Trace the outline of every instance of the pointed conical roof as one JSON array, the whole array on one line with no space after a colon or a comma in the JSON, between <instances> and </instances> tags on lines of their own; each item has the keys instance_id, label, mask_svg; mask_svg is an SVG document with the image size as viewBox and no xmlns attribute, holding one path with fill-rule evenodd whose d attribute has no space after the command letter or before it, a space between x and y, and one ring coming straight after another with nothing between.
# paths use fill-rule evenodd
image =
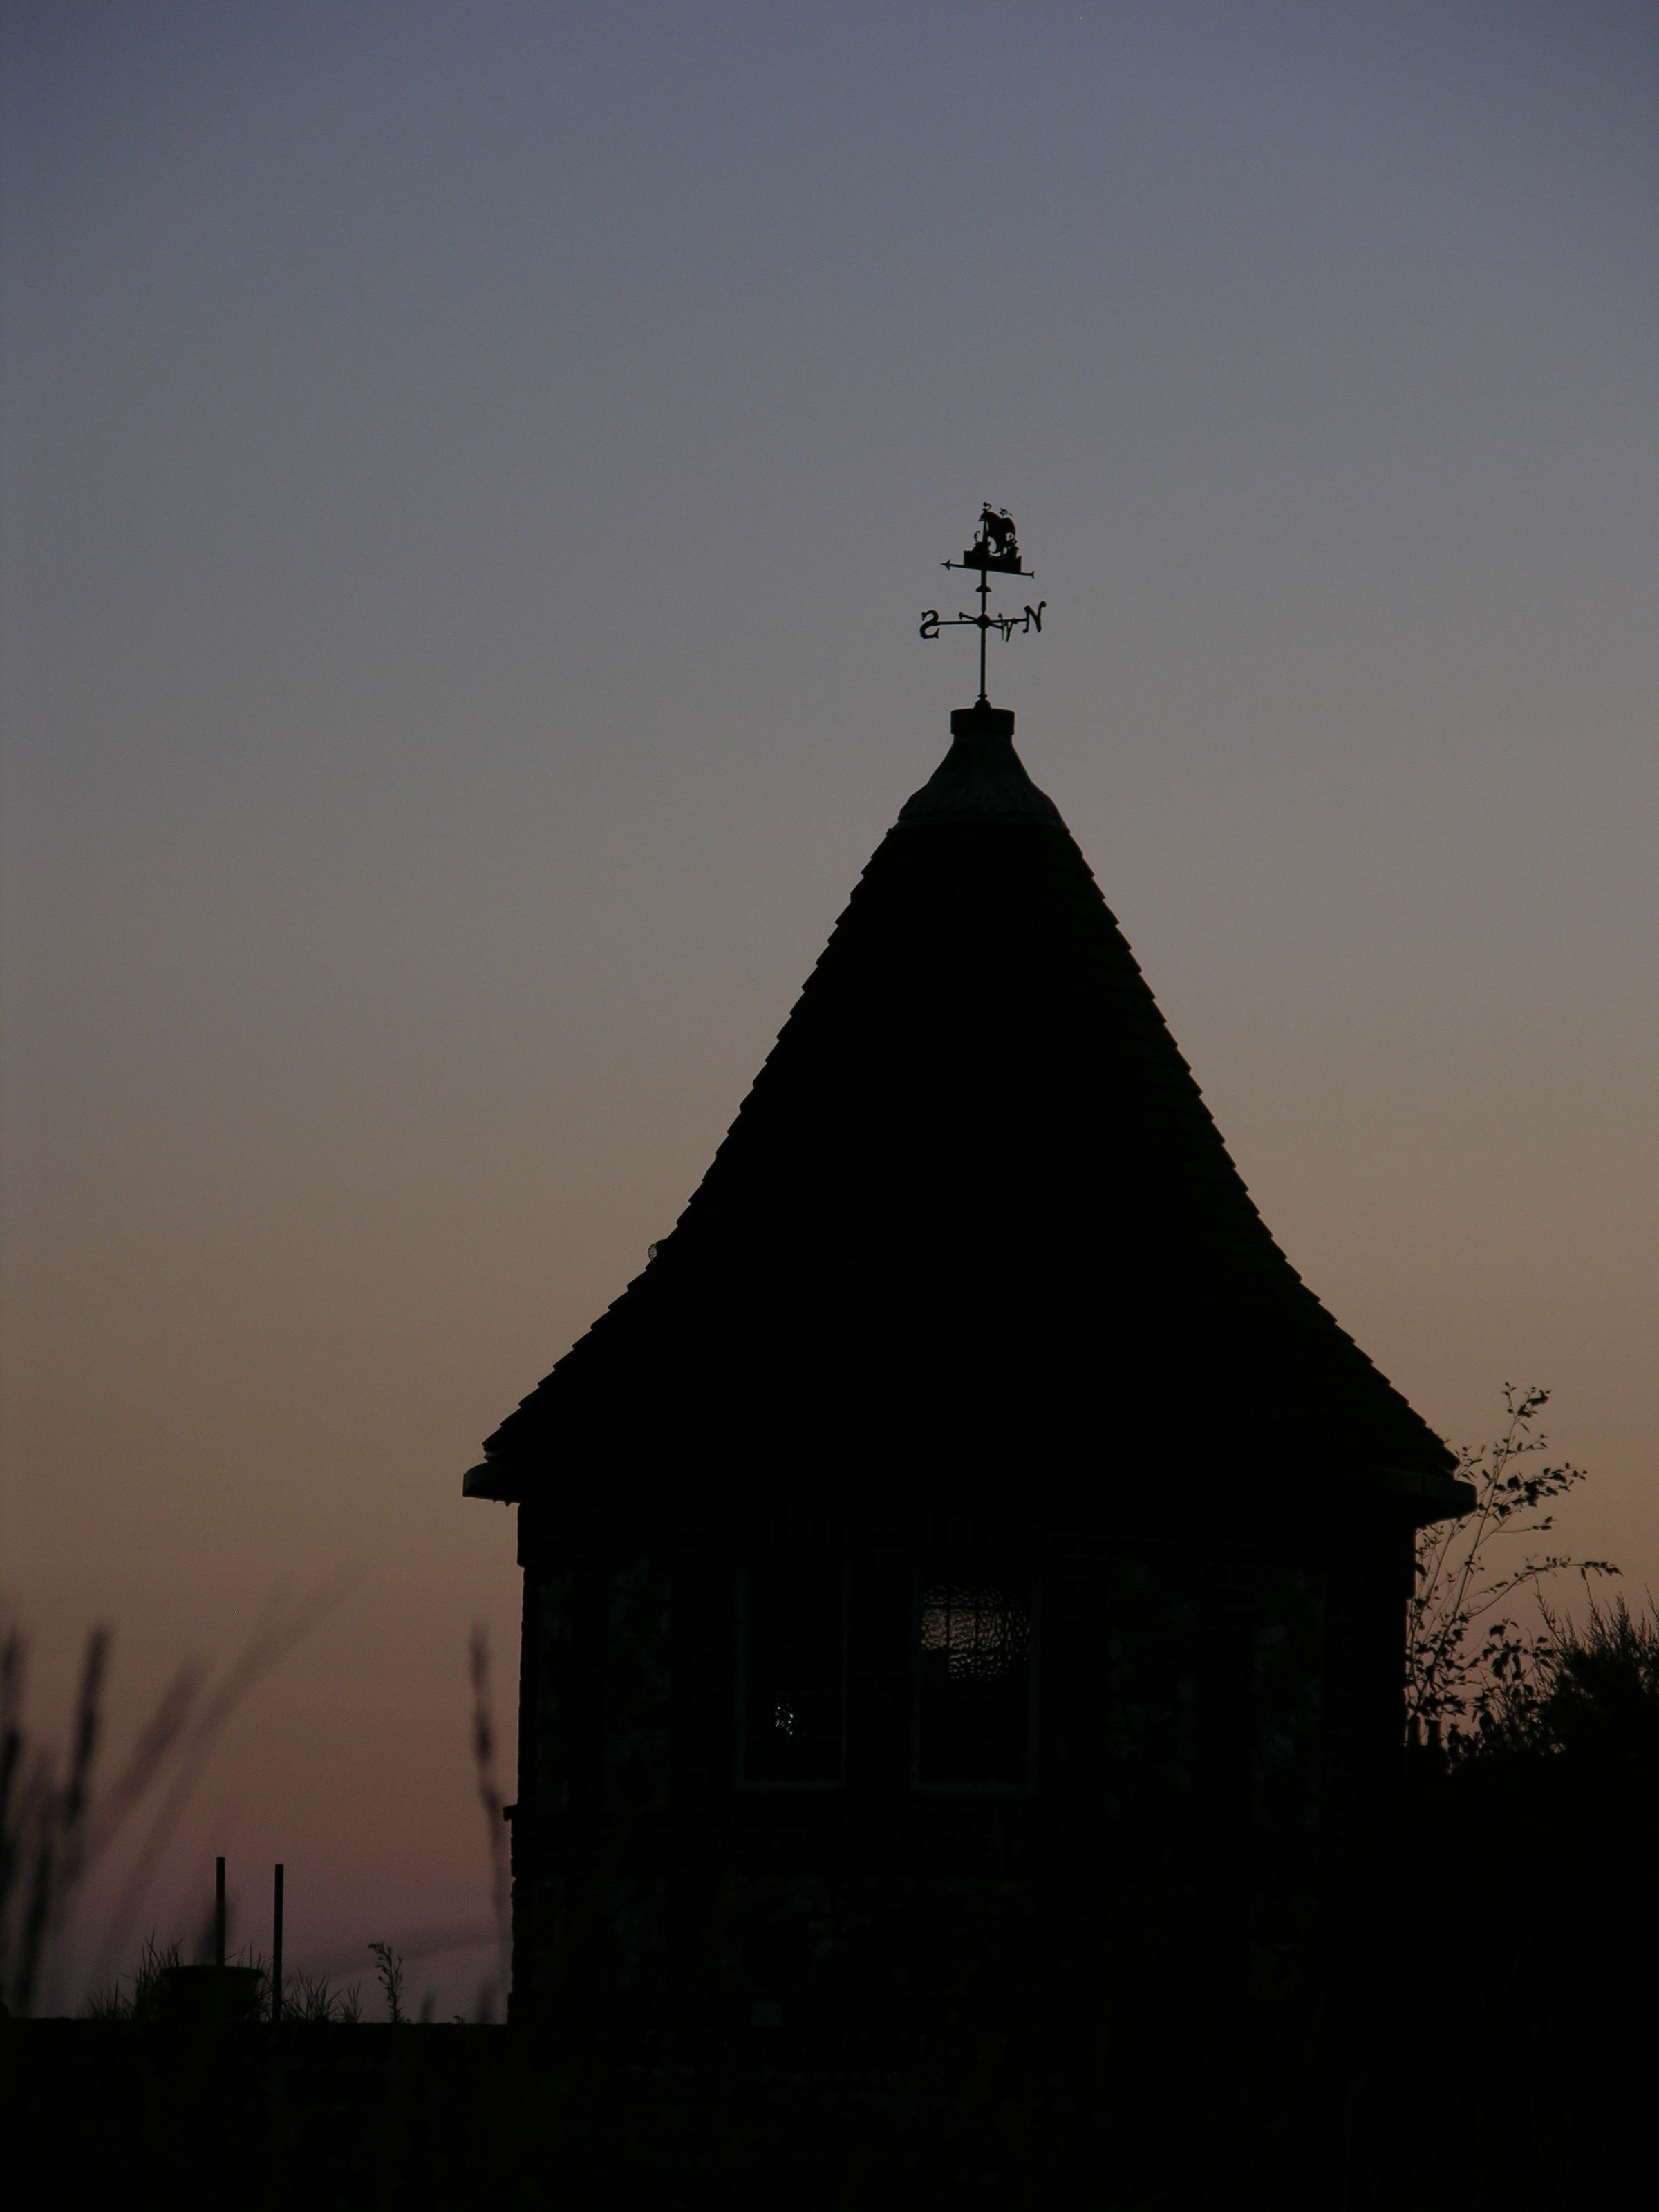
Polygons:
<instances>
[{"instance_id":1,"label":"pointed conical roof","mask_svg":"<svg viewBox=\"0 0 1659 2212\"><path fill-rule=\"evenodd\" d=\"M1243 1462L1289 1473L1392 1470L1437 1491L1452 1457L1300 1279L1262 1222L1083 854L1013 750L1012 713L982 707L953 714L951 750L877 850L704 1180L641 1273L494 1436L468 1489L511 1499L599 1466L787 1465L806 1455L908 1469L918 1478L1012 1464L1023 1483L1059 1453L1070 1472Z\"/></svg>"}]
</instances>

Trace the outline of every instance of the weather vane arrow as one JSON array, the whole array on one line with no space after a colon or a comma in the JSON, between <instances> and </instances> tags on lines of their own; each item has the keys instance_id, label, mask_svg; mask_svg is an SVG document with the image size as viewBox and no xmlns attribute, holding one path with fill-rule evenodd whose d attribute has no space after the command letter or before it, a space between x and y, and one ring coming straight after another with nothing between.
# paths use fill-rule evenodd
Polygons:
<instances>
[{"instance_id":1,"label":"weather vane arrow","mask_svg":"<svg viewBox=\"0 0 1659 2212\"><path fill-rule=\"evenodd\" d=\"M942 565L947 569L976 571L981 578L977 589L981 603L978 614L959 613L956 617L944 618L937 609L928 609L923 615L919 635L925 640L937 639L944 627L974 627L979 630L980 680L978 706L988 705L986 682L987 640L994 629L1006 641L1015 633L1041 632L1046 599L1024 607L1023 615L1012 616L988 612L989 577L992 573L1035 578L1035 572L1024 568L1014 523L1006 511L984 505L977 535L959 562L947 559Z\"/></svg>"}]
</instances>

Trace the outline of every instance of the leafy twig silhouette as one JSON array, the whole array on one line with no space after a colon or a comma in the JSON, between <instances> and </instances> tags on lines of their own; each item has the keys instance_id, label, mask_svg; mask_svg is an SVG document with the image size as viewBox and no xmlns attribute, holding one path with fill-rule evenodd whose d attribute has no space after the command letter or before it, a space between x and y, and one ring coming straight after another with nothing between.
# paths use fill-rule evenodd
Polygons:
<instances>
[{"instance_id":1,"label":"leafy twig silhouette","mask_svg":"<svg viewBox=\"0 0 1659 2212\"><path fill-rule=\"evenodd\" d=\"M1457 1757L1530 1695L1535 1671L1550 1650L1558 1626L1547 1605L1540 1605L1541 1627L1528 1630L1510 1613L1514 1601L1565 1571L1577 1571L1586 1581L1620 1571L1612 1563L1553 1552L1528 1552L1514 1565L1493 1559L1493 1546L1546 1535L1554 1528L1553 1503L1587 1479L1584 1470L1569 1463L1534 1465L1547 1447L1534 1425L1552 1394L1538 1386L1523 1390L1504 1385L1504 1425L1492 1444L1460 1452L1459 1473L1475 1488L1476 1502L1470 1514L1421 1530L1417 1545L1415 1586L1408 1611L1406 1698L1408 1741Z\"/></svg>"}]
</instances>

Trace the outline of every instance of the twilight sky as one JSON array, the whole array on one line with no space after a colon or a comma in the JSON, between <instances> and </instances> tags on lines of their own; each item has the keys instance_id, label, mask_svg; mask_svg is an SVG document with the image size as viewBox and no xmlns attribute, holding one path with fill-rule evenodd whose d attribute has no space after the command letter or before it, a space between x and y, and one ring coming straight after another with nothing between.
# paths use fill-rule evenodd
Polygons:
<instances>
[{"instance_id":1,"label":"twilight sky","mask_svg":"<svg viewBox=\"0 0 1659 2212\"><path fill-rule=\"evenodd\" d=\"M510 1516L459 1495L483 1437L639 1268L696 1182L864 863L974 689L969 641L915 636L982 498L1012 508L1049 605L1043 636L994 648L992 690L1098 873L1271 1226L1315 1290L1449 1441L1490 1431L1504 1379L1553 1384L1552 1441L1593 1470L1559 1533L1659 1591L1654 1322L1659 1294L1658 547L1659 17L1641 0L1101 0L1101 4L585 4L53 3L6 10L4 425L6 1603L35 1634L37 1718L58 1723L84 1627L114 1624L118 1742L180 1658L229 1659L264 1606L356 1564L361 1578L232 1723L142 1909L162 1935L198 1919L217 1850L261 1911L272 1858L289 1865L291 1955L362 1970L364 1943L487 1922L486 1855L465 1746L467 1626L490 1624L507 1717L516 1598ZM446 2008L469 2002L489 1954L475 1947L410 1966Z\"/></svg>"}]
</instances>

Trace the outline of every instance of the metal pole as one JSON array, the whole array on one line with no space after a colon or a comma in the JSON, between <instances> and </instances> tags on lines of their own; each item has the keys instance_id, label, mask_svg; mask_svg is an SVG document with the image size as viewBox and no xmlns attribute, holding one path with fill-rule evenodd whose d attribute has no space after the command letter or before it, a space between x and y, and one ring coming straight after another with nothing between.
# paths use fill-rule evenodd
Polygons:
<instances>
[{"instance_id":1,"label":"metal pole","mask_svg":"<svg viewBox=\"0 0 1659 2212\"><path fill-rule=\"evenodd\" d=\"M981 634L980 649L981 677L978 704L984 707L988 702L987 678L987 647L988 630L987 604L988 594L988 573L981 568L979 590L981 602L979 624Z\"/></svg>"},{"instance_id":2,"label":"metal pole","mask_svg":"<svg viewBox=\"0 0 1659 2212\"><path fill-rule=\"evenodd\" d=\"M215 1966L222 1969L226 1964L226 1859L220 1856L216 1862L215 1953Z\"/></svg>"},{"instance_id":3,"label":"metal pole","mask_svg":"<svg viewBox=\"0 0 1659 2212\"><path fill-rule=\"evenodd\" d=\"M283 1977L284 1895L284 1866L278 1862L275 1867L274 1882L270 2014L273 2024L281 2020L283 2006Z\"/></svg>"}]
</instances>

